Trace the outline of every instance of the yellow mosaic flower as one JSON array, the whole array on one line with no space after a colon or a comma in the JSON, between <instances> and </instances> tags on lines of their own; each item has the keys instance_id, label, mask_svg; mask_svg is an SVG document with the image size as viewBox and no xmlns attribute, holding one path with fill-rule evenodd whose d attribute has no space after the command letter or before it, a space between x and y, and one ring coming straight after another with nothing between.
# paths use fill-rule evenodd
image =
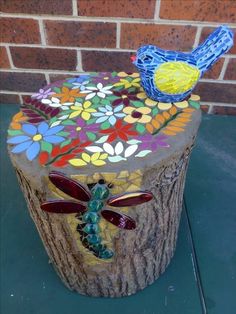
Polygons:
<instances>
[{"instance_id":1,"label":"yellow mosaic flower","mask_svg":"<svg viewBox=\"0 0 236 314\"><path fill-rule=\"evenodd\" d=\"M122 72L117 73L117 76L121 77L125 77L130 76L128 77L138 78L139 77L139 73L127 73L122 71Z\"/></svg>"},{"instance_id":2,"label":"yellow mosaic flower","mask_svg":"<svg viewBox=\"0 0 236 314\"><path fill-rule=\"evenodd\" d=\"M96 112L96 110L92 108L90 108L92 104L90 101L86 101L82 104L77 102L75 102L75 105L70 107L70 108L75 111L71 113L69 117L70 118L74 118L80 115L82 119L86 120L86 121L90 119L92 113Z\"/></svg>"},{"instance_id":3,"label":"yellow mosaic flower","mask_svg":"<svg viewBox=\"0 0 236 314\"><path fill-rule=\"evenodd\" d=\"M126 79L120 79L120 81L119 82L114 84L113 86L124 86L124 88L137 87L139 88L140 86L140 78L136 78L134 79L130 82Z\"/></svg>"},{"instance_id":4,"label":"yellow mosaic flower","mask_svg":"<svg viewBox=\"0 0 236 314\"><path fill-rule=\"evenodd\" d=\"M150 122L152 118L149 114L151 113L151 109L147 107L143 107L135 108L130 106L123 108L123 112L127 114L125 118L123 119L128 123L136 123L134 122L142 123L146 123Z\"/></svg>"},{"instance_id":5,"label":"yellow mosaic flower","mask_svg":"<svg viewBox=\"0 0 236 314\"><path fill-rule=\"evenodd\" d=\"M158 103L158 102L151 99L147 97L146 93L144 92L143 88L139 89L142 90L136 95L137 97L138 98L144 101L145 105L150 106L148 107L153 107L157 105Z\"/></svg>"},{"instance_id":6,"label":"yellow mosaic flower","mask_svg":"<svg viewBox=\"0 0 236 314\"><path fill-rule=\"evenodd\" d=\"M109 156L107 155L109 154L105 153L96 152L90 156L90 155L86 153L82 153L81 158L76 158L69 160L69 162L72 166L79 167L85 166L90 163L96 166L102 166L106 164L106 163L104 160Z\"/></svg>"}]
</instances>

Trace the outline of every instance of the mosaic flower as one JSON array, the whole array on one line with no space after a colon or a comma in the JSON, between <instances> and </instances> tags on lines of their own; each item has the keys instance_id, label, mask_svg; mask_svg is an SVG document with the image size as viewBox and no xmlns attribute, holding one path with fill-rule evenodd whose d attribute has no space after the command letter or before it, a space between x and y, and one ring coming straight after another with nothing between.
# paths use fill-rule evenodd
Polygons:
<instances>
[{"instance_id":1,"label":"mosaic flower","mask_svg":"<svg viewBox=\"0 0 236 314\"><path fill-rule=\"evenodd\" d=\"M145 105L152 107L156 106L158 103L158 102L151 99L147 97L147 96L143 89L141 87L140 91L141 89L141 92L137 93L137 98L138 98L144 101Z\"/></svg>"},{"instance_id":2,"label":"mosaic flower","mask_svg":"<svg viewBox=\"0 0 236 314\"><path fill-rule=\"evenodd\" d=\"M104 143L103 146L103 150L109 155L108 160L111 162L117 162L123 160L127 160L127 158L134 154L137 149L138 149L138 145L136 144L128 146L126 149L121 141L120 141L115 145L114 149L112 145L108 143ZM129 144L129 141L128 142Z\"/></svg>"},{"instance_id":3,"label":"mosaic flower","mask_svg":"<svg viewBox=\"0 0 236 314\"><path fill-rule=\"evenodd\" d=\"M84 166L91 163L92 164L96 166L102 166L106 164L107 163L103 160L107 159L108 154L104 153L96 152L98 153L95 153L90 156L90 155L86 153L82 153L81 156L83 158L76 158L69 160L69 163L74 166L79 167Z\"/></svg>"},{"instance_id":4,"label":"mosaic flower","mask_svg":"<svg viewBox=\"0 0 236 314\"><path fill-rule=\"evenodd\" d=\"M88 81L90 77L89 75L79 75L81 76L70 78L71 79L67 79L67 82L72 84L75 83L83 83L84 81Z\"/></svg>"},{"instance_id":5,"label":"mosaic flower","mask_svg":"<svg viewBox=\"0 0 236 314\"><path fill-rule=\"evenodd\" d=\"M119 81L119 78L115 75L111 74L113 73L101 72L100 75L101 76L93 77L92 82L98 84L98 83L107 84L108 81L109 83L110 84L115 83Z\"/></svg>"},{"instance_id":6,"label":"mosaic flower","mask_svg":"<svg viewBox=\"0 0 236 314\"><path fill-rule=\"evenodd\" d=\"M74 111L70 114L69 118L74 118L80 115L82 118L82 119L86 120L86 121L90 119L92 113L96 112L96 109L92 108L89 108L93 105L92 104L90 101L86 101L82 104L78 102L74 102L76 103L70 108Z\"/></svg>"},{"instance_id":7,"label":"mosaic flower","mask_svg":"<svg viewBox=\"0 0 236 314\"><path fill-rule=\"evenodd\" d=\"M103 84L102 83L98 83L96 87L90 86L85 88L87 89L82 92L87 94L85 98L87 100L91 99L96 95L101 98L105 98L107 94L108 95L112 94L113 93L109 90L114 86L111 85L107 86L103 86Z\"/></svg>"},{"instance_id":8,"label":"mosaic flower","mask_svg":"<svg viewBox=\"0 0 236 314\"><path fill-rule=\"evenodd\" d=\"M79 89L70 89L67 87L63 86L60 93L53 94L53 96L61 99L61 103L63 103L63 104L67 102L74 102L76 97L80 97L83 96L83 93L79 93Z\"/></svg>"},{"instance_id":9,"label":"mosaic flower","mask_svg":"<svg viewBox=\"0 0 236 314\"><path fill-rule=\"evenodd\" d=\"M51 99L42 99L42 103L51 106L49 107L57 108L61 108L63 110L68 110L69 108L73 103L74 102L66 102L62 104L59 99L55 97L51 97Z\"/></svg>"},{"instance_id":10,"label":"mosaic flower","mask_svg":"<svg viewBox=\"0 0 236 314\"><path fill-rule=\"evenodd\" d=\"M125 77L130 76L128 77L138 78L139 77L139 73L135 73L125 72L119 72L118 71L117 76L121 77Z\"/></svg>"},{"instance_id":11,"label":"mosaic flower","mask_svg":"<svg viewBox=\"0 0 236 314\"><path fill-rule=\"evenodd\" d=\"M118 86L122 86L127 89L128 88L132 87L136 87L140 88L140 78L136 78L134 79L131 81L130 81L126 79L120 79L120 81L119 82L114 84L113 86L120 87Z\"/></svg>"},{"instance_id":12,"label":"mosaic flower","mask_svg":"<svg viewBox=\"0 0 236 314\"><path fill-rule=\"evenodd\" d=\"M106 130L101 130L100 133L109 135L107 140L110 142L114 141L117 138L119 138L125 141L127 141L129 136L134 136L138 134L136 131L130 130L132 127L132 125L122 125L122 120L118 120L114 126L113 128L105 129Z\"/></svg>"},{"instance_id":13,"label":"mosaic flower","mask_svg":"<svg viewBox=\"0 0 236 314\"><path fill-rule=\"evenodd\" d=\"M152 118L149 114L151 113L151 109L147 107L142 107L136 108L128 106L129 107L124 108L123 111L123 112L127 114L124 119L125 122L130 123L136 123L134 122L142 123L146 123L150 122Z\"/></svg>"},{"instance_id":14,"label":"mosaic flower","mask_svg":"<svg viewBox=\"0 0 236 314\"><path fill-rule=\"evenodd\" d=\"M69 137L74 138L78 138L83 142L87 140L88 139L87 132L91 132L94 134L95 134L99 131L100 127L98 124L89 124L91 125L86 124L85 120L81 119L83 118L78 118L76 121L76 125L70 125L66 127L66 130L70 133Z\"/></svg>"},{"instance_id":15,"label":"mosaic flower","mask_svg":"<svg viewBox=\"0 0 236 314\"><path fill-rule=\"evenodd\" d=\"M171 146L167 143L165 141L167 138L168 137L164 135L154 136L150 134L144 134L146 135L141 135L136 138L141 141L141 143L139 147L140 149L145 150L149 149L154 152L160 147L167 148Z\"/></svg>"},{"instance_id":16,"label":"mosaic flower","mask_svg":"<svg viewBox=\"0 0 236 314\"><path fill-rule=\"evenodd\" d=\"M46 122L41 122L37 127L33 125L29 124L23 124L22 129L25 134L23 135L19 135L12 137L8 139L7 143L12 144L17 144L12 150L13 153L20 153L26 150L26 156L28 160L32 161L39 154L40 150L40 144L42 141L53 144L59 143L65 140L65 138L56 134L61 131L65 127L61 126L57 126L50 128Z\"/></svg>"},{"instance_id":17,"label":"mosaic flower","mask_svg":"<svg viewBox=\"0 0 236 314\"><path fill-rule=\"evenodd\" d=\"M112 104L113 106L117 106L121 104L123 104L125 106L129 106L130 104L130 100L136 101L134 100L140 100L136 97L136 93L134 92L129 92L126 90L122 90L120 91L113 91L113 94L118 98L113 101Z\"/></svg>"},{"instance_id":18,"label":"mosaic flower","mask_svg":"<svg viewBox=\"0 0 236 314\"><path fill-rule=\"evenodd\" d=\"M22 125L22 122L27 120L27 118L28 117L24 116L23 112L17 112L19 113L15 114L10 125L11 128L16 130L20 130Z\"/></svg>"},{"instance_id":19,"label":"mosaic flower","mask_svg":"<svg viewBox=\"0 0 236 314\"><path fill-rule=\"evenodd\" d=\"M55 93L53 92L52 92L51 88L49 88L45 90L43 89L39 89L39 92L32 95L32 98L35 98L39 100L42 99L44 99L53 94Z\"/></svg>"},{"instance_id":20,"label":"mosaic flower","mask_svg":"<svg viewBox=\"0 0 236 314\"><path fill-rule=\"evenodd\" d=\"M120 112L123 108L123 105L118 106L114 108L108 105L104 105L106 106L100 106L98 109L99 111L95 113L91 114L95 117L98 117L96 121L96 123L101 123L107 121L112 125L116 124L117 118L121 118L125 116L125 114Z\"/></svg>"}]
</instances>

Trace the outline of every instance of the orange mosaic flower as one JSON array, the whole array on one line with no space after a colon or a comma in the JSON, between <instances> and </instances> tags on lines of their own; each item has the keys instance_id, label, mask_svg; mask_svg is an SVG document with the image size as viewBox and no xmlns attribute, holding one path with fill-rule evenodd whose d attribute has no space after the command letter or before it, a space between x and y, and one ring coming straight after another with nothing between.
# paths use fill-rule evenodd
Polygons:
<instances>
[{"instance_id":1,"label":"orange mosaic flower","mask_svg":"<svg viewBox=\"0 0 236 314\"><path fill-rule=\"evenodd\" d=\"M21 129L21 125L22 127L21 122L28 120L27 119L27 118L28 117L24 116L23 112L17 112L19 113L15 114L10 125L12 129L16 129L17 130Z\"/></svg>"},{"instance_id":2,"label":"orange mosaic flower","mask_svg":"<svg viewBox=\"0 0 236 314\"><path fill-rule=\"evenodd\" d=\"M70 102L74 102L74 101L76 97L80 97L84 95L84 94L79 92L79 89L70 89L67 87L63 86L61 90L61 93L53 94L52 96L54 97L61 98L61 103Z\"/></svg>"}]
</instances>

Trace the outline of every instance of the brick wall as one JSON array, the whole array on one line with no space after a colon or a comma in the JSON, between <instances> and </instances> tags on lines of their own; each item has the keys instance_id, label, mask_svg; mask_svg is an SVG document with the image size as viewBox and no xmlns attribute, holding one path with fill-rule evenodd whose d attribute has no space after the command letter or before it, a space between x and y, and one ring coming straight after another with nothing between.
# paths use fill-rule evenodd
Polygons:
<instances>
[{"instance_id":1,"label":"brick wall","mask_svg":"<svg viewBox=\"0 0 236 314\"><path fill-rule=\"evenodd\" d=\"M173 49L188 51L197 46L216 27L220 24L225 23L232 27L236 35L236 0L230 0L70 0L0 0L1 22L0 72L1 80L0 95L2 103L20 103L25 95L29 95L40 87L63 77L89 71L111 71L116 70L135 71L129 57L140 45L149 43L158 45L165 49ZM204 110L210 113L223 113L234 114L236 110L236 44L226 56L217 62L214 66L202 79L195 91L201 95Z\"/></svg>"}]
</instances>

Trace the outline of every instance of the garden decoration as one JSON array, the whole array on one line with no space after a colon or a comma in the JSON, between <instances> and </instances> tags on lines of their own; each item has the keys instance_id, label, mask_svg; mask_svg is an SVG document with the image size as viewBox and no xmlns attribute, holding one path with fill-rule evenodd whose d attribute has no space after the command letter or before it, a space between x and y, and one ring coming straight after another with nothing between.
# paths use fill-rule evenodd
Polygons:
<instances>
[{"instance_id":1,"label":"garden decoration","mask_svg":"<svg viewBox=\"0 0 236 314\"><path fill-rule=\"evenodd\" d=\"M8 146L10 157L26 199L30 214L34 221L51 261L60 277L67 287L84 295L118 297L132 294L154 282L166 268L174 254L182 205L183 193L187 165L197 132L201 117L199 96L192 94L185 98L188 92L182 90L183 100L179 90L175 98L168 102L150 97L142 75L153 72L152 66L146 73L143 67L140 78L138 73L115 72L109 73L104 72L83 74L56 82L42 88L30 97L25 99L20 111L12 119L8 132ZM222 45L228 41L230 37L222 37ZM141 48L137 55L139 61ZM224 30L228 34L224 26L220 32Z\"/></svg>"}]
</instances>

